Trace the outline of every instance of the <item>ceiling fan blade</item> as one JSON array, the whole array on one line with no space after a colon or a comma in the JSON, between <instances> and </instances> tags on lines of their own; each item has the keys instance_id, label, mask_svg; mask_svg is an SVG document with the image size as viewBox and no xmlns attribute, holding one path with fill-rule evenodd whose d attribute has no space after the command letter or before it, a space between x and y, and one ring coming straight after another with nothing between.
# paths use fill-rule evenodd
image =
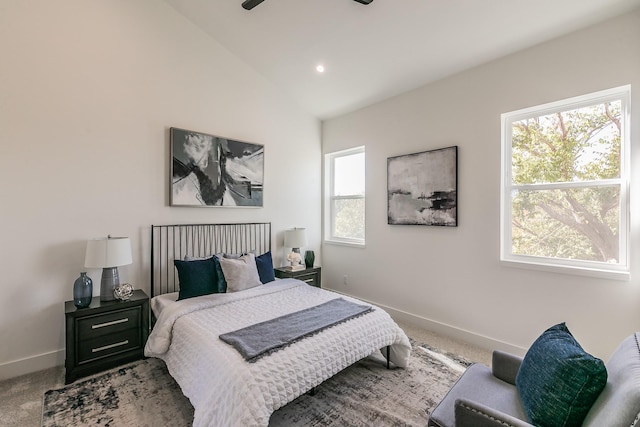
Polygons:
<instances>
[{"instance_id":1,"label":"ceiling fan blade","mask_svg":"<svg viewBox=\"0 0 640 427\"><path fill-rule=\"evenodd\" d=\"M246 9L246 10L250 10L264 1L265 0L246 0L242 2L242 7Z\"/></svg>"},{"instance_id":2,"label":"ceiling fan blade","mask_svg":"<svg viewBox=\"0 0 640 427\"><path fill-rule=\"evenodd\" d=\"M246 9L246 10L250 10L264 1L265 0L246 0L242 2L242 7ZM373 0L354 0L357 2L366 5L370 4Z\"/></svg>"}]
</instances>

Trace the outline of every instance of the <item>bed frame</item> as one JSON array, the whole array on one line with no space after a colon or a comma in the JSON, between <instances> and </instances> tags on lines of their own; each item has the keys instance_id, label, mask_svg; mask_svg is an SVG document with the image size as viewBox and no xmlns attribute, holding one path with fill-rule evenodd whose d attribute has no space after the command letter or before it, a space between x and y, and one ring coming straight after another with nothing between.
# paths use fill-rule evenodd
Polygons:
<instances>
[{"instance_id":1,"label":"bed frame","mask_svg":"<svg viewBox=\"0 0 640 427\"><path fill-rule=\"evenodd\" d=\"M155 225L151 225L151 270L150 287L151 297L167 293L176 292L180 289L174 265L174 260L183 260L185 256L204 257L219 253L244 253L253 251L257 256L271 250L271 222L263 223L239 223L205 224Z\"/></svg>"},{"instance_id":2,"label":"bed frame","mask_svg":"<svg viewBox=\"0 0 640 427\"><path fill-rule=\"evenodd\" d=\"M186 255L197 257L205 257L218 253L242 253L254 251L255 254L261 254L271 250L271 222L265 223L245 223L158 225L151 225L151 280L150 287L151 297L158 295L179 291L179 284L173 261L184 259ZM385 366L390 369L390 346L386 346L387 361ZM309 392L315 395L315 387Z\"/></svg>"}]
</instances>

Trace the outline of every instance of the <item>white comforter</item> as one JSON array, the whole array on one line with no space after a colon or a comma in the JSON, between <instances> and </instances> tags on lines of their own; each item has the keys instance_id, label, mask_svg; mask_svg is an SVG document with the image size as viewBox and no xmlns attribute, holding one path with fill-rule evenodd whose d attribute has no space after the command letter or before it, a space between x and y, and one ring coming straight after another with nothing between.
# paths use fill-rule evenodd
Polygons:
<instances>
[{"instance_id":1,"label":"white comforter","mask_svg":"<svg viewBox=\"0 0 640 427\"><path fill-rule=\"evenodd\" d=\"M145 356L162 358L171 373L195 408L194 426L267 426L271 413L348 366L386 346L391 345L391 361L398 366L407 367L411 348L408 338L386 312L375 306L372 312L324 330L251 363L246 362L235 349L218 338L221 334L316 305L338 297L361 302L332 292L313 287L294 279L283 279L237 293L216 294L179 301L163 309L145 347Z\"/></svg>"}]
</instances>

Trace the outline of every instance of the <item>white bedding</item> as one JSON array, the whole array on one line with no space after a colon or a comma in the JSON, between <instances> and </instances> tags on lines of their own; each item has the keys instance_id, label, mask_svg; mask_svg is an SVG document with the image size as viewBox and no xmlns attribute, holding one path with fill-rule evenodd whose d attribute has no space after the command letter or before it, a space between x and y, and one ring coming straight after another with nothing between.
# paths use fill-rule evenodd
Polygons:
<instances>
[{"instance_id":1,"label":"white bedding","mask_svg":"<svg viewBox=\"0 0 640 427\"><path fill-rule=\"evenodd\" d=\"M386 346L391 345L391 361L398 366L407 367L411 348L408 338L386 312L375 306L372 312L332 327L290 345L253 363L247 363L236 350L219 339L219 335L322 303L339 297L362 303L354 299L308 285L296 279L283 279L237 293L216 294L179 301L164 306L145 347L145 356L163 358L171 374L195 407L194 426L267 426L271 413L335 374L346 367Z\"/></svg>"},{"instance_id":2,"label":"white bedding","mask_svg":"<svg viewBox=\"0 0 640 427\"><path fill-rule=\"evenodd\" d=\"M169 293L155 296L151 299L151 308L154 315L157 319L160 315L160 314L165 307L177 301L179 294L178 292Z\"/></svg>"}]
</instances>

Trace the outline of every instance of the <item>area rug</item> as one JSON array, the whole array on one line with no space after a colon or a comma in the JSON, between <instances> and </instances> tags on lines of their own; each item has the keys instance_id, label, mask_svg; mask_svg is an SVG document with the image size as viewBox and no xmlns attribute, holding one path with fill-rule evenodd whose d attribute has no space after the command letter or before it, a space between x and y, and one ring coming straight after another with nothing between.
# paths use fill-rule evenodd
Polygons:
<instances>
[{"instance_id":1,"label":"area rug","mask_svg":"<svg viewBox=\"0 0 640 427\"><path fill-rule=\"evenodd\" d=\"M303 395L274 413L270 420L270 427L309 426L425 426L430 413L470 363L464 359L412 341L413 349L409 366L405 369L386 369L382 356L371 356L360 361L318 386L314 395ZM56 390L49 390L44 395L42 426L105 426L109 427L132 426L190 426L193 419L193 408L160 359L150 358L130 364Z\"/></svg>"}]
</instances>

